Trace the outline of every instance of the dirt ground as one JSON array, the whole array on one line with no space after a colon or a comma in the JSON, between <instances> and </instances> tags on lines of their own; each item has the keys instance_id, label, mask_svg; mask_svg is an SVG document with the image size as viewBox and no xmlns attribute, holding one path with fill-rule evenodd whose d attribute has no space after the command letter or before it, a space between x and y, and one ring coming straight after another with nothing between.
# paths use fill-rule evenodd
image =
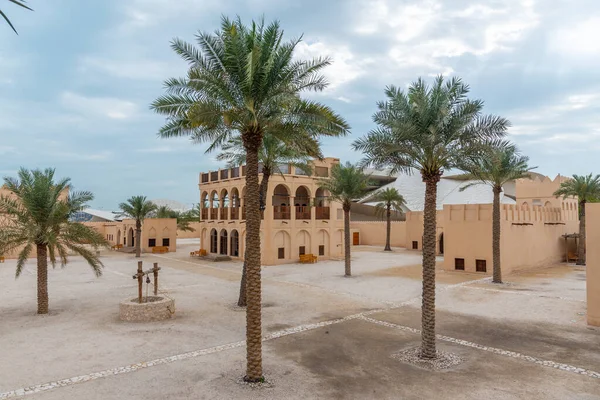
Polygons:
<instances>
[{"instance_id":1,"label":"dirt ground","mask_svg":"<svg viewBox=\"0 0 600 400\"><path fill-rule=\"evenodd\" d=\"M310 265L290 264L263 268L263 300L264 370L270 385L256 389L237 383L245 368L245 313L234 306L238 294L241 263L232 261L216 263L189 258L189 251L199 245L192 239L179 240L177 253L142 256L146 268L156 261L161 267L159 284L162 294L176 299L176 313L172 320L152 323L126 323L118 320L118 302L136 296L136 259L130 254L103 252L104 274L98 280L80 258L74 258L65 269L57 268L49 273L50 315L36 316L36 286L35 265L30 262L20 279L14 280L15 260L0 264L0 345L0 398L65 399L500 399L600 399L600 330L585 325L585 268L559 265L504 277L508 284L494 285L483 275L439 271L437 277L437 328L439 349L457 355L465 361L459 365L444 371L429 371L391 358L394 353L420 345L420 253L399 249L390 253L361 245L353 255L353 278L343 278L343 261L333 260Z\"/></svg>"}]
</instances>

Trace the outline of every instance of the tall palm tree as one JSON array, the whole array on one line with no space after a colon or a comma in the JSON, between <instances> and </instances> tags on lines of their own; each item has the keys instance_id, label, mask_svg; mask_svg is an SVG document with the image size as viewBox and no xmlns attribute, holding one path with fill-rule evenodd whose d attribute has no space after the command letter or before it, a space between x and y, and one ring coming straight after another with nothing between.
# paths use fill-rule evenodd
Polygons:
<instances>
[{"instance_id":1,"label":"tall palm tree","mask_svg":"<svg viewBox=\"0 0 600 400\"><path fill-rule=\"evenodd\" d=\"M269 134L288 144L298 135L308 136L316 139L320 136L338 136L348 134L348 124L327 106L300 98L303 91L322 91L328 83L319 72L331 63L328 58L318 58L307 61L293 59L294 51L301 39L283 42L283 32L277 21L265 26L263 21L245 26L239 18L233 21L223 16L220 30L213 34L199 32L196 37L199 48L178 39L173 40L172 49L190 64L187 77L170 79L165 82L167 94L154 101L151 107L156 112L167 116L167 123L160 129L159 136L164 138L190 136L195 142L210 143L208 151L216 149L237 137L241 139L246 155L246 196L247 218L246 222L247 266L247 308L246 312L247 366L245 380L250 381L262 381L260 233L260 192L258 178L258 156L264 136Z\"/></svg>"},{"instance_id":2,"label":"tall palm tree","mask_svg":"<svg viewBox=\"0 0 600 400\"><path fill-rule=\"evenodd\" d=\"M103 265L96 253L85 245L91 245L95 250L108 244L102 235L94 229L77 222L70 221L70 217L87 207L87 203L95 198L92 193L84 191L66 193L69 189L70 180L66 178L58 181L54 180L55 169L35 170L31 171L21 168L18 173L18 178L5 178L5 187L12 193L7 196L0 196L0 213L5 215L5 223L0 231L0 254L6 253L20 249L16 269L16 277L19 277L29 256L35 251L37 255L37 290L38 314L47 314L49 310L48 289L48 257L54 268L59 258L62 267L67 264L69 250L81 255L91 267L97 277L101 276Z\"/></svg>"},{"instance_id":3,"label":"tall palm tree","mask_svg":"<svg viewBox=\"0 0 600 400\"><path fill-rule=\"evenodd\" d=\"M486 184L491 186L493 193L492 238L493 260L493 283L502 284L500 248L501 227L500 220L500 195L505 184L516 179L526 178L530 176L529 172L535 168L528 165L529 158L520 154L514 144L503 140L490 142L480 156L466 158L465 164L461 168L468 172L461 177L476 181L462 186L459 191L463 191L468 187L479 184Z\"/></svg>"},{"instance_id":4,"label":"tall palm tree","mask_svg":"<svg viewBox=\"0 0 600 400\"><path fill-rule=\"evenodd\" d=\"M8 0L9 2L26 9L32 11L34 11L32 9L25 4L25 0ZM16 34L18 34L18 33L8 17L7 16L2 10L0 10L0 14Z\"/></svg>"},{"instance_id":5,"label":"tall palm tree","mask_svg":"<svg viewBox=\"0 0 600 400\"><path fill-rule=\"evenodd\" d=\"M312 158L322 158L322 154L317 140L309 136L297 135L288 142L283 142L275 136L269 134L265 134L258 155L258 159L259 163L262 167L262 177L259 188L262 204L263 207L266 201L268 183L271 175L275 173L283 174L279 167L282 165L292 165L308 173L312 171L311 162ZM246 155L241 138L237 137L232 139L221 148L222 152L217 156L217 160L222 161L227 161L230 167L238 166L246 163ZM246 307L247 303L246 296L246 258L243 264L238 303L238 307Z\"/></svg>"},{"instance_id":6,"label":"tall palm tree","mask_svg":"<svg viewBox=\"0 0 600 400\"><path fill-rule=\"evenodd\" d=\"M321 180L320 184L323 189L329 191L331 199L342 204L344 215L344 240L345 262L345 276L350 278L351 274L350 225L350 211L352 202L364 195L368 185L369 177L359 168L348 162L344 165L339 164L332 166L331 171L330 178Z\"/></svg>"},{"instance_id":7,"label":"tall palm tree","mask_svg":"<svg viewBox=\"0 0 600 400\"><path fill-rule=\"evenodd\" d=\"M376 192L370 201L376 201L380 202L375 207L375 214L381 217L385 217L387 222L386 227L386 242L384 251L391 251L390 239L391 233L391 218L392 212L403 212L402 208L405 203L403 196L398 192L396 188L388 188Z\"/></svg>"},{"instance_id":8,"label":"tall palm tree","mask_svg":"<svg viewBox=\"0 0 600 400\"><path fill-rule=\"evenodd\" d=\"M585 211L586 203L600 200L600 175L594 175L590 174L585 176L577 175L573 175L573 178L560 184L560 188L553 194L557 197L561 196L565 198L577 196L579 205L579 231L578 254L577 265L586 265L585 245L586 233L586 216Z\"/></svg>"},{"instance_id":9,"label":"tall palm tree","mask_svg":"<svg viewBox=\"0 0 600 400\"><path fill-rule=\"evenodd\" d=\"M136 220L136 230L135 247L136 257L141 257L141 230L144 219L149 218L156 213L158 207L144 196L133 196L125 202L119 204L120 211L120 216Z\"/></svg>"},{"instance_id":10,"label":"tall palm tree","mask_svg":"<svg viewBox=\"0 0 600 400\"><path fill-rule=\"evenodd\" d=\"M456 77L447 81L440 75L431 86L420 78L410 86L406 92L394 86L387 87L385 93L388 101L378 102L378 109L373 118L378 127L366 136L354 142L354 148L364 153L363 165L373 165L377 167L391 166L392 171L411 173L415 170L419 171L425 186L423 250L422 332L421 358L432 359L436 357L435 326L436 205L437 185L445 169L458 167L467 155L479 152L483 149L482 141L502 137L510 123L505 118L481 115L484 101L467 99L469 87Z\"/></svg>"}]
</instances>

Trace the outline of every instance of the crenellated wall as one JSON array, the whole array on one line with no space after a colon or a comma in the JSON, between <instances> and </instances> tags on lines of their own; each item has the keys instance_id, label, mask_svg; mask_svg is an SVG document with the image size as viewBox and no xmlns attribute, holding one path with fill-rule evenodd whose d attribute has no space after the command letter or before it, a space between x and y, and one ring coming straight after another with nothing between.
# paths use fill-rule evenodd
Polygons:
<instances>
[{"instance_id":1,"label":"crenellated wall","mask_svg":"<svg viewBox=\"0 0 600 400\"><path fill-rule=\"evenodd\" d=\"M560 207L533 207L510 205L501 205L501 264L503 273L508 273L522 269L561 262L566 256L567 246L562 234L578 232L578 222L571 213L566 214ZM480 204L476 205L448 205L444 207L444 230L445 254L444 269L456 270L456 259L464 259L465 271L476 272L477 260L484 260L488 274L492 273L492 204ZM570 241L568 245L570 251L575 251L575 241Z\"/></svg>"}]
</instances>

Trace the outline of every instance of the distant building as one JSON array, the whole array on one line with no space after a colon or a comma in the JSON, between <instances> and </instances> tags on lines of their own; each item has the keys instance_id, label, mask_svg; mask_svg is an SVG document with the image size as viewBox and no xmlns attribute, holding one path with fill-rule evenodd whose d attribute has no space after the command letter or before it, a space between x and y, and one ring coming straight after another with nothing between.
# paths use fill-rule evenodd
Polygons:
<instances>
[{"instance_id":1,"label":"distant building","mask_svg":"<svg viewBox=\"0 0 600 400\"><path fill-rule=\"evenodd\" d=\"M89 208L80 211L75 213L71 220L78 222L111 222L119 220L117 218L118 214L113 212L93 209Z\"/></svg>"}]
</instances>

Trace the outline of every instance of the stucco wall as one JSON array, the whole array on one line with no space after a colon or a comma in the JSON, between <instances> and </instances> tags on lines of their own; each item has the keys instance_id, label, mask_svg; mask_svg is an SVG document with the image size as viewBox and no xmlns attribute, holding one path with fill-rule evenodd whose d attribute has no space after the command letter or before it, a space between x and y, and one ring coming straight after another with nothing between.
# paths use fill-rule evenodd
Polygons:
<instances>
[{"instance_id":1,"label":"stucco wall","mask_svg":"<svg viewBox=\"0 0 600 400\"><path fill-rule=\"evenodd\" d=\"M150 218L143 221L141 239L142 247L141 245L142 252L152 252L152 248L148 239L155 239L155 246L163 246L163 239L168 239L169 252L176 252L177 226L176 218L171 219L165 218L161 219L155 218ZM111 245L121 244L128 248L133 246L135 238L135 220L127 219L120 222L85 222L84 224L92 227L99 231L108 240Z\"/></svg>"},{"instance_id":2,"label":"stucco wall","mask_svg":"<svg viewBox=\"0 0 600 400\"><path fill-rule=\"evenodd\" d=\"M189 224L191 228L195 229L195 231L185 231L177 230L177 238L200 238L200 231L203 225L202 223L198 222L192 222Z\"/></svg>"},{"instance_id":3,"label":"stucco wall","mask_svg":"<svg viewBox=\"0 0 600 400\"><path fill-rule=\"evenodd\" d=\"M551 208L537 207L533 209L519 206L502 205L501 214L501 265L503 273L508 273L523 269L553 264L564 260L566 251L565 239L560 236L566 233L573 233L577 231L579 221L564 219L560 208ZM444 230L445 252L444 269L454 270L456 258L464 258L466 272L476 272L476 260L485 260L487 273L491 274L493 269L492 252L492 205L488 204L478 205L448 205L443 208L445 221ZM574 241L569 241L570 250L575 251Z\"/></svg>"},{"instance_id":4,"label":"stucco wall","mask_svg":"<svg viewBox=\"0 0 600 400\"><path fill-rule=\"evenodd\" d=\"M416 212L406 212L406 236L405 245L406 249L413 250L412 242L417 242L417 250L422 250L422 240L424 229L424 215L422 211ZM444 220L443 211L437 211L436 236L436 253L440 254L440 239L445 238L442 235L444 231Z\"/></svg>"},{"instance_id":5,"label":"stucco wall","mask_svg":"<svg viewBox=\"0 0 600 400\"><path fill-rule=\"evenodd\" d=\"M587 319L589 325L600 326L600 234L600 204L586 204L586 279L587 301Z\"/></svg>"},{"instance_id":6,"label":"stucco wall","mask_svg":"<svg viewBox=\"0 0 600 400\"><path fill-rule=\"evenodd\" d=\"M360 244L365 245L373 245L384 246L386 239L386 221L352 221L349 227L358 231L360 236ZM406 247L406 221L391 221L391 230L390 241L392 247Z\"/></svg>"}]
</instances>

